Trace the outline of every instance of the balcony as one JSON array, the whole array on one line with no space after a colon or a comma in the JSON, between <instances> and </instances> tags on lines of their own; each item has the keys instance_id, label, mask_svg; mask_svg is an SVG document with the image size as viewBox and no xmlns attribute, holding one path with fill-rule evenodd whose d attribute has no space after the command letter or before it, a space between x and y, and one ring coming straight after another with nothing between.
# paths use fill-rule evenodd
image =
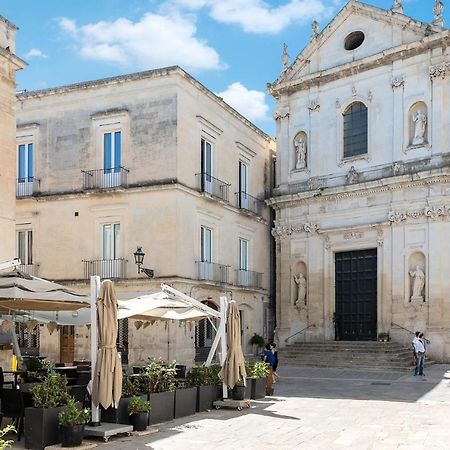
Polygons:
<instances>
[{"instance_id":1,"label":"balcony","mask_svg":"<svg viewBox=\"0 0 450 450\"><path fill-rule=\"evenodd\" d=\"M248 287L262 289L262 278L263 274L258 272L246 270L236 270L236 285L243 287Z\"/></svg>"},{"instance_id":2,"label":"balcony","mask_svg":"<svg viewBox=\"0 0 450 450\"><path fill-rule=\"evenodd\" d=\"M230 266L208 262L201 261L197 261L196 263L198 267L198 279L203 280L216 282L223 283L229 283L229 276Z\"/></svg>"},{"instance_id":3,"label":"balcony","mask_svg":"<svg viewBox=\"0 0 450 450\"><path fill-rule=\"evenodd\" d=\"M87 171L82 170L83 176L83 189L87 190L92 189L108 189L123 186L123 187L127 186L127 178L129 170L123 167L117 167L117 168L93 170Z\"/></svg>"},{"instance_id":4,"label":"balcony","mask_svg":"<svg viewBox=\"0 0 450 450\"><path fill-rule=\"evenodd\" d=\"M38 264L22 264L18 266L18 268L19 270L26 273L31 276L38 276L38 272L39 266Z\"/></svg>"},{"instance_id":5,"label":"balcony","mask_svg":"<svg viewBox=\"0 0 450 450\"><path fill-rule=\"evenodd\" d=\"M39 190L40 180L33 177L24 177L22 178L17 178L16 187L16 197L27 197L32 195Z\"/></svg>"},{"instance_id":6,"label":"balcony","mask_svg":"<svg viewBox=\"0 0 450 450\"><path fill-rule=\"evenodd\" d=\"M222 201L229 202L229 190L230 184L224 182L214 177L207 173L197 173L196 176L199 181L199 187L200 191L208 194Z\"/></svg>"},{"instance_id":7,"label":"balcony","mask_svg":"<svg viewBox=\"0 0 450 450\"><path fill-rule=\"evenodd\" d=\"M101 279L121 279L126 278L126 266L127 260L123 259L111 259L107 260L89 260L91 261L84 260L82 261L84 265L84 279L89 280L91 276L100 276Z\"/></svg>"},{"instance_id":8,"label":"balcony","mask_svg":"<svg viewBox=\"0 0 450 450\"><path fill-rule=\"evenodd\" d=\"M260 200L243 191L235 193L237 200L237 206L238 208L252 213L261 217L263 212L264 202Z\"/></svg>"}]
</instances>

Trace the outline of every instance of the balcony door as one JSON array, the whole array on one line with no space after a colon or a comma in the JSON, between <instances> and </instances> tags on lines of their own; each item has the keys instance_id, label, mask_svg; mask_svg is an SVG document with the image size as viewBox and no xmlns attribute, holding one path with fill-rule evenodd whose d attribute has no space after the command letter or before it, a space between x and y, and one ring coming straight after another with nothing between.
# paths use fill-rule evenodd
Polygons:
<instances>
[{"instance_id":1,"label":"balcony door","mask_svg":"<svg viewBox=\"0 0 450 450\"><path fill-rule=\"evenodd\" d=\"M121 274L119 274L121 267L119 263L120 253L120 223L102 224L101 249L101 253L100 278L119 278Z\"/></svg>"},{"instance_id":2,"label":"balcony door","mask_svg":"<svg viewBox=\"0 0 450 450\"><path fill-rule=\"evenodd\" d=\"M17 158L17 173L18 177L17 182L17 192L18 196L27 196L33 194L33 146L32 142L27 144L22 144L18 145Z\"/></svg>"},{"instance_id":3,"label":"balcony door","mask_svg":"<svg viewBox=\"0 0 450 450\"><path fill-rule=\"evenodd\" d=\"M240 286L249 286L249 275L248 268L249 270L248 251L248 246L249 242L244 239L239 239L239 262L238 281Z\"/></svg>"},{"instance_id":4,"label":"balcony door","mask_svg":"<svg viewBox=\"0 0 450 450\"><path fill-rule=\"evenodd\" d=\"M201 139L201 167L202 187L202 191L211 194L213 193L213 151L211 143L210 143L204 139Z\"/></svg>"},{"instance_id":5,"label":"balcony door","mask_svg":"<svg viewBox=\"0 0 450 450\"><path fill-rule=\"evenodd\" d=\"M249 209L248 186L248 165L240 160L239 163L239 208L245 209Z\"/></svg>"},{"instance_id":6,"label":"balcony door","mask_svg":"<svg viewBox=\"0 0 450 450\"><path fill-rule=\"evenodd\" d=\"M75 335L75 327L72 325L67 325L61 327L60 334L60 362L65 363L73 363L74 359Z\"/></svg>"},{"instance_id":7,"label":"balcony door","mask_svg":"<svg viewBox=\"0 0 450 450\"><path fill-rule=\"evenodd\" d=\"M212 253L212 230L206 227L201 226L201 245L200 274L200 278L206 280L213 280L213 276Z\"/></svg>"},{"instance_id":8,"label":"balcony door","mask_svg":"<svg viewBox=\"0 0 450 450\"><path fill-rule=\"evenodd\" d=\"M121 174L121 131L116 131L114 132L108 132L103 134L103 143L104 163L102 181L102 188L110 188L122 185Z\"/></svg>"},{"instance_id":9,"label":"balcony door","mask_svg":"<svg viewBox=\"0 0 450 450\"><path fill-rule=\"evenodd\" d=\"M28 266L33 264L33 251L32 253L33 245L33 239L32 230L17 231L17 256L20 260L22 266ZM25 267L22 268L25 270Z\"/></svg>"}]
</instances>

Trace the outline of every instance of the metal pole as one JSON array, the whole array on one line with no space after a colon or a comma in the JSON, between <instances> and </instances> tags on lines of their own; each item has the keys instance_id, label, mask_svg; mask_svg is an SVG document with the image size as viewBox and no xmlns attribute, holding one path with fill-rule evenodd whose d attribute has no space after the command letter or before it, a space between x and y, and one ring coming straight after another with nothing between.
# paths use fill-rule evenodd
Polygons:
<instances>
[{"instance_id":1,"label":"metal pole","mask_svg":"<svg viewBox=\"0 0 450 450\"><path fill-rule=\"evenodd\" d=\"M91 331L91 388L92 388L95 376L96 365L98 349L98 341L97 318L97 299L100 289L100 276L91 276L90 281L90 302L91 324L90 333ZM100 425L100 415L99 406L91 402L92 420L92 424L96 425Z\"/></svg>"},{"instance_id":2,"label":"metal pole","mask_svg":"<svg viewBox=\"0 0 450 450\"><path fill-rule=\"evenodd\" d=\"M220 363L223 368L223 364L224 365L227 353L226 330L226 325L227 307L228 303L227 301L227 297L221 295L220 300L220 314L221 326L219 327L219 331L221 334L220 338L221 342L221 346ZM228 387L224 382L222 387L223 391L223 397L224 399L228 398Z\"/></svg>"}]
</instances>

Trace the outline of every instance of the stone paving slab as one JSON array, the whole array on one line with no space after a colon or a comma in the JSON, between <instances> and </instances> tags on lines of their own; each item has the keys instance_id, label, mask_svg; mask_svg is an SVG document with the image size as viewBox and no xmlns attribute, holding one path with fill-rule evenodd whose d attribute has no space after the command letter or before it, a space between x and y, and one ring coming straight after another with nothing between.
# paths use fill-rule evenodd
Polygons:
<instances>
[{"instance_id":1,"label":"stone paving slab","mask_svg":"<svg viewBox=\"0 0 450 450\"><path fill-rule=\"evenodd\" d=\"M252 402L252 408L240 411L224 409L202 413L158 425L159 431L150 435L113 438L109 443L98 442L98 448L106 450L207 450L211 449L230 450L275 450L338 450L342 449L361 450L446 450L450 449L450 365L437 365L428 369L425 377L415 377L410 373L387 374L380 377L368 372L345 369L313 369L293 367L280 367L279 372L282 378L275 386L275 396L259 401Z\"/></svg>"}]
</instances>

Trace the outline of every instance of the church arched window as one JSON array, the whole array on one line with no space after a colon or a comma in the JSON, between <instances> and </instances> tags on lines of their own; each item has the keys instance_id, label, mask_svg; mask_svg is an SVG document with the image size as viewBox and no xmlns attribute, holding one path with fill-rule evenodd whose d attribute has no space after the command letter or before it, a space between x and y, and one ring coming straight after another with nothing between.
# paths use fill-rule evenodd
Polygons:
<instances>
[{"instance_id":1,"label":"church arched window","mask_svg":"<svg viewBox=\"0 0 450 450\"><path fill-rule=\"evenodd\" d=\"M352 102L343 113L343 149L344 147L343 156L346 158L368 153L368 114L367 107L361 102Z\"/></svg>"}]
</instances>

